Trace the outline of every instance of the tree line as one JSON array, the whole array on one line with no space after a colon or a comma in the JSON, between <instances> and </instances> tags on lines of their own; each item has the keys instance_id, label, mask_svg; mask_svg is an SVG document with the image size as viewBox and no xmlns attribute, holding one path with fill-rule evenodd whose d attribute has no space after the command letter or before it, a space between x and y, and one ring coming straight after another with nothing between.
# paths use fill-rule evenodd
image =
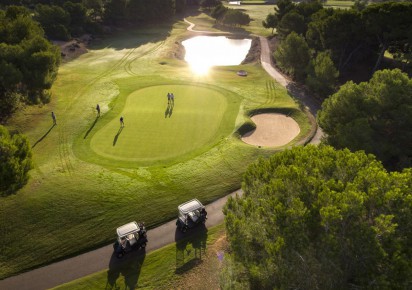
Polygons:
<instances>
[{"instance_id":1,"label":"tree line","mask_svg":"<svg viewBox=\"0 0 412 290\"><path fill-rule=\"evenodd\" d=\"M231 250L226 257L220 277L221 289L410 289L412 285L412 235L412 194L412 79L399 69L377 70L384 51L388 50L406 63L410 63L411 5L404 3L383 3L368 6L360 5L360 10L336 11L322 8L317 2L294 4L289 1L279 0L276 13L266 18L265 26L276 28L281 42L274 54L277 63L283 70L312 88L316 87L320 95L326 97L316 119L326 135L319 146L296 147L276 154L267 159L261 159L248 167L242 181L243 197L230 198L224 209L226 231ZM357 83L349 81L333 94L337 76L354 68L361 69L360 62L373 75L368 81Z\"/></svg>"},{"instance_id":2,"label":"tree line","mask_svg":"<svg viewBox=\"0 0 412 290\"><path fill-rule=\"evenodd\" d=\"M412 2L387 2L368 5L356 5L351 9L346 10L325 8L317 1L303 2L296 4L289 0L279 0L275 9L275 13L270 13L263 22L263 26L276 31L281 43L274 55L277 65L285 72L297 80L306 83L310 89L322 97L326 97L334 91L339 75L349 80L353 72L361 70L368 79L381 65L384 54L387 51L404 64L404 69L412 64L412 29Z\"/></svg>"}]
</instances>

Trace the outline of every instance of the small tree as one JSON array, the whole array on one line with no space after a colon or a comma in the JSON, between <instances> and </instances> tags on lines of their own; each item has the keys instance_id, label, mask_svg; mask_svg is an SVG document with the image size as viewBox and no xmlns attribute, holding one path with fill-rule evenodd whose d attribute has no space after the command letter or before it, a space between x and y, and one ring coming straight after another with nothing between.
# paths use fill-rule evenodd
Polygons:
<instances>
[{"instance_id":1,"label":"small tree","mask_svg":"<svg viewBox=\"0 0 412 290\"><path fill-rule=\"evenodd\" d=\"M292 11L286 14L279 23L277 27L277 31L281 39L283 39L287 37L292 31L296 32L298 34L304 34L306 31L306 27L304 19L304 17L295 11L293 9Z\"/></svg>"},{"instance_id":2,"label":"small tree","mask_svg":"<svg viewBox=\"0 0 412 290\"><path fill-rule=\"evenodd\" d=\"M263 27L268 29L272 29L272 34L274 33L274 29L277 27L278 23L278 19L276 15L272 13L268 14L264 22L263 20L262 23Z\"/></svg>"},{"instance_id":3,"label":"small tree","mask_svg":"<svg viewBox=\"0 0 412 290\"><path fill-rule=\"evenodd\" d=\"M28 139L24 135L18 134L12 134L4 127L0 125L0 195L8 195L13 193L25 185L29 177L27 172L32 168L31 151Z\"/></svg>"},{"instance_id":4,"label":"small tree","mask_svg":"<svg viewBox=\"0 0 412 290\"><path fill-rule=\"evenodd\" d=\"M339 73L335 67L333 62L327 52L320 52L314 60L311 61L309 66L307 80L306 78L306 83L310 89L322 97L326 97L334 91L337 80Z\"/></svg>"},{"instance_id":5,"label":"small tree","mask_svg":"<svg viewBox=\"0 0 412 290\"><path fill-rule=\"evenodd\" d=\"M309 48L304 38L294 32L291 32L284 41L282 41L278 48L274 53L274 55L277 65L284 71L290 75L298 80L303 80L305 76L307 67L309 62L310 56Z\"/></svg>"}]
</instances>

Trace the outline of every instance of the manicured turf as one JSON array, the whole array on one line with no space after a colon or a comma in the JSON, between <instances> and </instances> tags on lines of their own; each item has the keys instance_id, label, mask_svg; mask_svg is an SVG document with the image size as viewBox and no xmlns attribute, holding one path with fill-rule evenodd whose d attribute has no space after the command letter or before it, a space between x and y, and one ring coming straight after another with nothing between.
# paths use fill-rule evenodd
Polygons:
<instances>
[{"instance_id":1,"label":"manicured turf","mask_svg":"<svg viewBox=\"0 0 412 290\"><path fill-rule=\"evenodd\" d=\"M226 136L232 132L240 102L233 97L229 100L220 91L205 87L190 85L165 85L161 86L152 86L137 90L128 95L124 108L120 115L124 117L125 127L120 127L119 116L111 120L92 137L90 145L94 152L108 159L125 161L135 164L145 164L149 162L159 162L172 159L198 150L207 144L211 145L218 142L218 138ZM175 97L173 102L168 102L167 92L173 92Z\"/></svg>"},{"instance_id":2,"label":"manicured turf","mask_svg":"<svg viewBox=\"0 0 412 290\"><path fill-rule=\"evenodd\" d=\"M263 109L291 110L301 129L299 136L287 146L292 145L309 133L310 126L304 113L299 111L299 105L257 64L213 68L207 76L195 76L185 62L174 58L177 47L176 42L193 34L186 32L187 25L182 20L167 26L158 26L154 29L131 30L122 32L102 41L96 41L88 53L61 66L58 77L52 88L53 97L51 103L40 107L29 107L18 112L8 126L26 134L32 144L35 168L30 172L31 177L27 185L15 195L0 198L0 279L28 269L109 243L114 239L114 231L120 225L131 220L145 221L150 228L176 217L176 205L195 197L206 204L240 187L242 175L248 165L260 157L266 157L283 148L264 149L244 144L236 133L237 129L250 121L248 115L252 110ZM159 121L176 122L189 112L183 113L182 93L176 88L189 89L210 93L219 104L227 104L223 111L215 105L213 115L220 118L220 124L215 123L214 133L206 124L197 124L202 129L193 133L197 138L197 147L190 145L179 153L159 156L157 160L123 161L120 152L112 152L110 157L102 156L104 148L128 150L123 142L129 133L131 119L143 117L129 115L130 108L143 114L142 101L131 108L126 105L133 97L144 98L143 90L156 90L165 85L166 90L155 94L164 102L151 107L160 109L155 114ZM174 110L170 118L164 118L167 90L174 90L176 97ZM113 145L119 123L119 117L124 113L126 126ZM191 107L192 114L200 114L200 107L212 105L204 103L209 99L200 100L199 108ZM248 71L247 78L237 77L236 72L241 69ZM52 127L51 110L57 115L57 126ZM102 115L96 119L96 103L100 104ZM201 130L209 134L207 140L200 137ZM194 130L193 124L186 124L190 130ZM152 123L152 131L159 129ZM155 134L157 138L162 138L162 134ZM192 117L192 121L201 119Z\"/></svg>"}]
</instances>

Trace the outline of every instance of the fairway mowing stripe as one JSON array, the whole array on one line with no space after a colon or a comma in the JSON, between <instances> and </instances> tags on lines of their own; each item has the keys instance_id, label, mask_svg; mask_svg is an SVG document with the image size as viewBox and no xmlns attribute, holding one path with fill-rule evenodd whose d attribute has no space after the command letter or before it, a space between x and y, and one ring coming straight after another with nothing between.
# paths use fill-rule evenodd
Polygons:
<instances>
[{"instance_id":1,"label":"fairway mowing stripe","mask_svg":"<svg viewBox=\"0 0 412 290\"><path fill-rule=\"evenodd\" d=\"M138 76L137 75L139 74L134 73L132 70L131 66L134 61L136 61L136 59L139 59L145 56L155 52L161 48L164 44L164 41L161 41L156 47L133 58L129 61L127 63L124 67L126 72L130 75Z\"/></svg>"},{"instance_id":2,"label":"fairway mowing stripe","mask_svg":"<svg viewBox=\"0 0 412 290\"><path fill-rule=\"evenodd\" d=\"M71 98L68 106L66 106L64 112L68 111L77 100L77 99L85 93L88 88L89 88L98 81L107 76L110 76L110 74L124 63L127 59L137 48L138 47L136 47L132 49L127 53L117 62L111 67L94 78L85 85L75 96Z\"/></svg>"}]
</instances>

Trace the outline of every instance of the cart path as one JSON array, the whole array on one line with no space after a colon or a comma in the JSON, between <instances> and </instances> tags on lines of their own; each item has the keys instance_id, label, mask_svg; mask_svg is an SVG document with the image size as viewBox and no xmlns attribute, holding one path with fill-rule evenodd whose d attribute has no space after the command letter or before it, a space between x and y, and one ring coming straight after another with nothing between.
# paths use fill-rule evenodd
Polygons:
<instances>
[{"instance_id":1,"label":"cart path","mask_svg":"<svg viewBox=\"0 0 412 290\"><path fill-rule=\"evenodd\" d=\"M1 280L0 281L0 289L15 290L40 290L55 287L74 280L109 268L109 264L111 260L113 252L112 244L59 262L58 262ZM268 42L266 38L259 36L261 45L261 63L263 68L278 82L283 86L287 88L291 95L297 98L315 115L320 106L320 104L295 87L294 83L290 81L274 68L271 62L271 56ZM153 251L176 241L176 229L175 220L174 220L150 230L147 232L149 241L146 250L146 254ZM211 227L222 223L224 219L222 209L229 196L241 195L242 191L240 189L207 205L208 219L206 223L206 227ZM319 128L310 143L314 144L318 144L322 134ZM195 32L203 32L192 30L194 24L184 19L190 25L188 30Z\"/></svg>"},{"instance_id":2,"label":"cart path","mask_svg":"<svg viewBox=\"0 0 412 290\"><path fill-rule=\"evenodd\" d=\"M112 258L113 252L113 246L111 244L104 247L58 262L15 276L0 280L0 289L11 290L15 289L22 290L26 289L35 290L39 290L51 288L74 280L109 268L109 264ZM174 220L153 229L147 231L147 235L149 241L146 248L146 254L163 247L176 241L176 227L175 220ZM224 218L222 209L228 198L237 194L242 194L242 190L238 190L207 205L208 218L206 222L206 227L211 227L222 223ZM185 236L181 233L180 238Z\"/></svg>"}]
</instances>

